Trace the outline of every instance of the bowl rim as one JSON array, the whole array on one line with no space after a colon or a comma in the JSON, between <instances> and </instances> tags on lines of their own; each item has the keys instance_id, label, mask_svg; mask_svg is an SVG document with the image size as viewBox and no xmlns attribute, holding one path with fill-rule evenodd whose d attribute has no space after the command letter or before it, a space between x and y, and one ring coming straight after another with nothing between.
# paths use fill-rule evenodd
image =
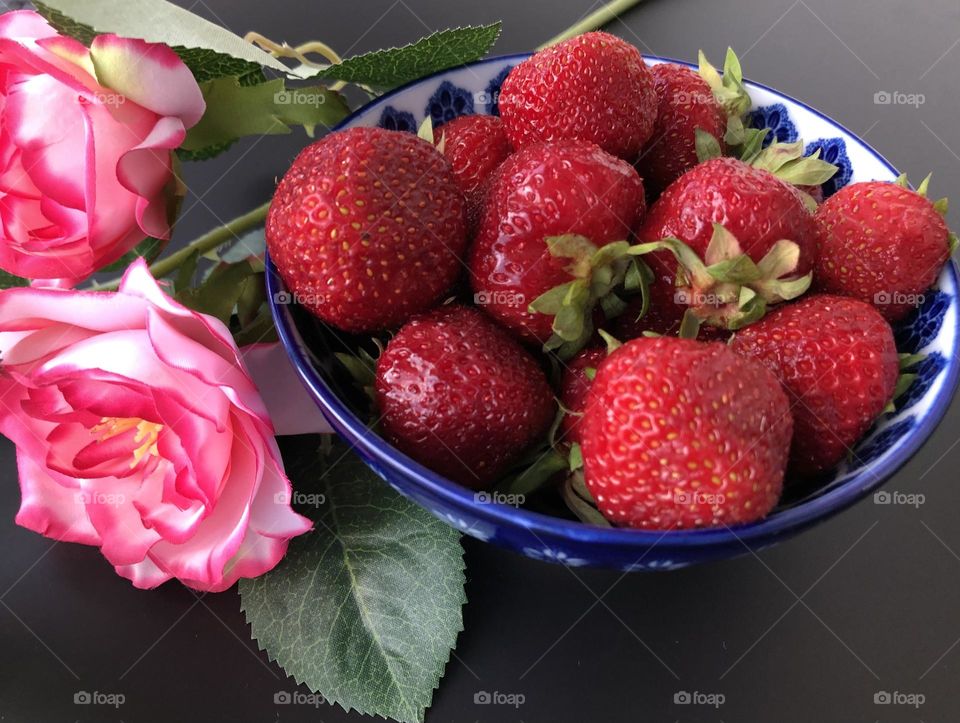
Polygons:
<instances>
[{"instance_id":1,"label":"bowl rim","mask_svg":"<svg viewBox=\"0 0 960 723\"><path fill-rule=\"evenodd\" d=\"M885 483L919 451L945 416L960 383L960 334L956 334L948 362L947 377L933 403L894 454L875 466L866 468L836 487L813 499L801 502L777 514L755 522L729 526L688 530L642 530L595 526L506 505L477 503L475 491L444 478L401 452L375 433L340 400L302 351L292 316L275 299L285 287L267 251L265 258L268 303L282 344L301 379L328 420L353 448L360 448L384 470L388 470L414 483L428 493L454 508L466 505L474 515L495 526L519 526L539 536L564 538L608 547L667 548L716 548L783 536L825 520L846 509ZM421 84L462 69L523 61L533 53L518 53L496 56L437 72L398 87L358 109L330 130L334 132L347 127L359 117L389 103L392 99ZM766 91L805 109L857 141L895 176L901 175L886 158L855 133L815 108L763 83L745 79L746 84ZM960 289L960 275L952 257L946 266L956 289ZM644 55L645 59L696 67L691 63L661 56Z\"/></svg>"}]
</instances>

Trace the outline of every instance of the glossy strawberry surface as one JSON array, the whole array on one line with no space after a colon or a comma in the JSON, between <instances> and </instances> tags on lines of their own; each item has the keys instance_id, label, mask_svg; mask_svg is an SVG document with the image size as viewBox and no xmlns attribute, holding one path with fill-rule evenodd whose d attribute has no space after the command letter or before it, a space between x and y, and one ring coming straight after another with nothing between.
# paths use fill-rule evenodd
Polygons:
<instances>
[{"instance_id":1,"label":"glossy strawberry surface","mask_svg":"<svg viewBox=\"0 0 960 723\"><path fill-rule=\"evenodd\" d=\"M795 422L789 475L803 478L831 469L850 453L857 442L883 412L892 397L899 373L898 356L891 327L872 305L850 298L822 294L806 296L797 302L780 307L759 322L738 332L730 344L735 353L760 361L778 377L789 394Z\"/></svg>"},{"instance_id":2,"label":"glossy strawberry surface","mask_svg":"<svg viewBox=\"0 0 960 723\"><path fill-rule=\"evenodd\" d=\"M668 529L731 525L761 519L777 504L781 491L793 428L788 400L775 376L758 363L732 353L725 344L665 338L637 338L615 351L601 364L589 394L580 430L586 483L601 513L614 524L645 529Z\"/></svg>"},{"instance_id":3,"label":"glossy strawberry surface","mask_svg":"<svg viewBox=\"0 0 960 723\"><path fill-rule=\"evenodd\" d=\"M356 128L331 134L302 151L278 186L265 223L268 250L294 300L325 322L349 332L368 332L398 326L412 315L433 305L451 286L461 269L466 243L465 200L450 164L433 146L411 134L372 128Z\"/></svg>"},{"instance_id":4,"label":"glossy strawberry surface","mask_svg":"<svg viewBox=\"0 0 960 723\"><path fill-rule=\"evenodd\" d=\"M816 288L826 292L851 296L873 304L890 321L899 320L922 302L924 293L933 286L949 257L949 230L942 216L928 199L915 192L892 183L868 182L847 186L825 201L815 215L818 229L818 260L815 277Z\"/></svg>"},{"instance_id":5,"label":"glossy strawberry surface","mask_svg":"<svg viewBox=\"0 0 960 723\"><path fill-rule=\"evenodd\" d=\"M592 31L540 51L514 68L502 84L499 106L508 137L517 149L536 143L572 139L593 141L607 152L633 162L652 134L657 114L657 100L652 73L635 47L614 35Z\"/></svg>"},{"instance_id":6,"label":"glossy strawberry surface","mask_svg":"<svg viewBox=\"0 0 960 723\"><path fill-rule=\"evenodd\" d=\"M727 149L723 140L726 131L727 115L704 79L695 71L687 67L671 63L662 63L652 67L658 102L657 121L651 138L644 148L639 165L640 171L649 189L658 193L698 163L695 141L697 128L708 133L718 140L724 153Z\"/></svg>"},{"instance_id":7,"label":"glossy strawberry surface","mask_svg":"<svg viewBox=\"0 0 960 723\"><path fill-rule=\"evenodd\" d=\"M544 373L533 358L489 318L475 309L459 306L444 306L410 320L392 339L377 362L376 395L384 436L402 451L442 475L473 488L484 488L497 479L531 444L544 436L556 413L556 404Z\"/></svg>"},{"instance_id":8,"label":"glossy strawberry surface","mask_svg":"<svg viewBox=\"0 0 960 723\"><path fill-rule=\"evenodd\" d=\"M645 212L643 183L631 165L606 153L587 141L565 141L527 147L508 158L491 178L482 219L470 252L469 265L476 301L484 310L523 338L542 344L551 336L552 316L528 311L529 305L543 293L574 278L568 269L572 260L551 255L545 239L566 234L578 234L586 237L598 247L614 241L628 240Z\"/></svg>"},{"instance_id":9,"label":"glossy strawberry surface","mask_svg":"<svg viewBox=\"0 0 960 723\"><path fill-rule=\"evenodd\" d=\"M743 250L755 261L760 261L776 242L783 239L795 242L800 248L800 259L796 274L801 276L812 270L816 252L816 229L812 215L805 205L799 192L767 171L754 168L736 159L726 157L711 160L697 166L676 180L651 207L639 234L643 241L653 241L668 237L678 238L703 257L713 234L713 223L722 225L737 238ZM669 275L676 269L676 263L662 252L650 257L661 261L662 271Z\"/></svg>"},{"instance_id":10,"label":"glossy strawberry surface","mask_svg":"<svg viewBox=\"0 0 960 723\"><path fill-rule=\"evenodd\" d=\"M468 221L471 228L475 228L481 212L485 184L493 172L512 153L512 148L506 136L501 119L495 116L483 115L470 115L456 118L435 131L435 139L438 146L442 143L443 153L450 162L467 202Z\"/></svg>"},{"instance_id":11,"label":"glossy strawberry surface","mask_svg":"<svg viewBox=\"0 0 960 723\"><path fill-rule=\"evenodd\" d=\"M592 377L607 355L607 350L601 346L584 349L565 365L561 380L560 391L560 400L566 412L561 423L561 442L571 444L580 442L579 427L589 390L593 382Z\"/></svg>"}]
</instances>

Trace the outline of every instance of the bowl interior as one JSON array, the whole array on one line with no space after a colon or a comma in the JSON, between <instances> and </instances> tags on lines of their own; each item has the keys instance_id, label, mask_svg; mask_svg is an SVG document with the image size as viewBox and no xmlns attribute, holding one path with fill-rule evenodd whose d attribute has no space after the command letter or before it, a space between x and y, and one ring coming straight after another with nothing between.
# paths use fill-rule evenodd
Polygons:
<instances>
[{"instance_id":1,"label":"bowl interior","mask_svg":"<svg viewBox=\"0 0 960 723\"><path fill-rule=\"evenodd\" d=\"M881 418L840 467L815 484L792 489L774 512L763 521L731 528L660 533L600 528L484 500L473 492L442 478L393 448L366 428L366 401L335 359L334 352L369 343L329 329L296 305L276 301L289 298L275 269L270 264L268 278L272 308L281 338L306 385L332 423L376 471L397 488L466 533L513 547L530 556L573 564L597 564L634 569L680 566L699 559L691 550L713 548L714 557L728 556L749 547L760 547L822 520L873 491L920 448L946 411L958 382L958 278L953 262L944 269L936 289L929 291L918 311L896 328L899 351L927 355L917 370L917 380L892 413ZM428 115L436 127L462 114L496 114L500 85L509 70L527 55L493 58L425 78L377 99L344 121L340 127L377 126L413 133ZM899 174L881 155L840 125L802 103L760 84L748 82L755 123L770 128L778 141L806 140L808 153L819 147L822 157L839 166L839 174L824 187L828 196L849 183L871 180L894 181ZM647 57L651 66L667 60ZM644 557L630 567L639 549Z\"/></svg>"}]
</instances>

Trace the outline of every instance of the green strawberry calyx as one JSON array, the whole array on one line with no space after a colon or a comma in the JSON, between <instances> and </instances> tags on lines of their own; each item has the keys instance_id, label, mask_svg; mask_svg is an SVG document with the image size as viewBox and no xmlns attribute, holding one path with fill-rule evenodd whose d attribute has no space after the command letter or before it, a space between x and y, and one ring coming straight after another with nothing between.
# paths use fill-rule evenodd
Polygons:
<instances>
[{"instance_id":1,"label":"green strawberry calyx","mask_svg":"<svg viewBox=\"0 0 960 723\"><path fill-rule=\"evenodd\" d=\"M708 60L701 49L698 57L699 65L699 74L708 84L717 100L730 117L742 117L753 105L744 83L742 68L739 60L733 49L728 47L724 63L724 67L722 75Z\"/></svg>"},{"instance_id":2,"label":"green strawberry calyx","mask_svg":"<svg viewBox=\"0 0 960 723\"><path fill-rule=\"evenodd\" d=\"M553 351L562 359L569 359L584 347L594 333L593 310L599 304L607 318L613 318L622 313L627 305L618 292L621 288L628 293L642 292L645 306L648 298L647 288L653 276L646 265L630 254L630 244L626 241L618 241L598 247L586 237L574 233L544 239L552 256L571 260L566 268L572 279L549 290L537 297L527 308L532 313L541 313L553 316L552 334L544 346L545 351Z\"/></svg>"},{"instance_id":3,"label":"green strawberry calyx","mask_svg":"<svg viewBox=\"0 0 960 723\"><path fill-rule=\"evenodd\" d=\"M813 274L802 276L795 275L799 263L800 248L794 241L779 240L759 262L754 262L742 249L736 237L720 224L714 224L714 232L703 259L684 242L671 237L630 247L630 255L643 255L657 251L669 251L677 259L678 267L676 300L689 306L681 328L682 335L695 337L701 323L732 330L740 329L761 319L770 305L798 298L809 289Z\"/></svg>"}]
</instances>

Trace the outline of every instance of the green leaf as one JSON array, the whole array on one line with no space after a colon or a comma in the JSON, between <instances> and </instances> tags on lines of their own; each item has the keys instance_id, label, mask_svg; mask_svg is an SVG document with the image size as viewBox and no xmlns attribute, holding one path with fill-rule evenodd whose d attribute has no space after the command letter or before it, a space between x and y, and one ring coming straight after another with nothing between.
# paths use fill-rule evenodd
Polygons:
<instances>
[{"instance_id":1,"label":"green leaf","mask_svg":"<svg viewBox=\"0 0 960 723\"><path fill-rule=\"evenodd\" d=\"M204 283L198 288L188 288L176 294L177 300L190 308L213 316L229 324L234 309L244 290L246 279L256 272L249 262L245 261L237 264L223 264L215 268Z\"/></svg>"},{"instance_id":2,"label":"green leaf","mask_svg":"<svg viewBox=\"0 0 960 723\"><path fill-rule=\"evenodd\" d=\"M484 26L471 26L437 32L412 44L397 48L384 49L348 58L340 64L328 66L310 77L327 80L339 80L384 89L400 85L433 73L483 58L495 43L501 31L501 22Z\"/></svg>"},{"instance_id":3,"label":"green leaf","mask_svg":"<svg viewBox=\"0 0 960 723\"><path fill-rule=\"evenodd\" d=\"M165 0L124 0L120 3L113 0L42 0L37 9L46 16L56 20L55 27L88 45L94 34L113 33L125 37L138 38L151 42L164 43L174 48L201 49L260 67L268 67L289 75L289 69L272 56L221 26L206 20ZM230 66L230 75L237 74L237 66ZM206 64L215 56L204 55Z\"/></svg>"},{"instance_id":4,"label":"green leaf","mask_svg":"<svg viewBox=\"0 0 960 723\"><path fill-rule=\"evenodd\" d=\"M241 85L237 77L226 77L200 84L207 103L207 110L200 122L189 131L182 146L186 151L201 152L205 149L219 146L245 136L283 134L290 133L289 125L302 125L311 137L317 124L330 128L349 114L349 109L340 94L320 86L307 88L287 89L282 78L251 86Z\"/></svg>"},{"instance_id":5,"label":"green leaf","mask_svg":"<svg viewBox=\"0 0 960 723\"><path fill-rule=\"evenodd\" d=\"M5 289L17 287L24 287L29 286L29 280L15 276L4 270L0 269L0 289Z\"/></svg>"},{"instance_id":6,"label":"green leaf","mask_svg":"<svg viewBox=\"0 0 960 723\"><path fill-rule=\"evenodd\" d=\"M257 642L292 677L348 711L391 718L404 723L421 723L462 627L465 573L458 533L391 489L341 443L334 444L331 456L338 464L324 469L315 456L298 458L288 469L298 492L317 494L325 503L301 511L315 521L315 531L292 540L286 558L274 570L258 578L240 581L241 605Z\"/></svg>"},{"instance_id":7,"label":"green leaf","mask_svg":"<svg viewBox=\"0 0 960 723\"><path fill-rule=\"evenodd\" d=\"M695 128L695 147L698 160L701 163L723 156L723 152L717 139L711 134L699 128Z\"/></svg>"},{"instance_id":8,"label":"green leaf","mask_svg":"<svg viewBox=\"0 0 960 723\"><path fill-rule=\"evenodd\" d=\"M143 258L148 265L158 258L168 244L168 240L164 240L148 237L141 242L133 249L125 254L119 259L100 270L104 272L120 272L125 270L128 266L139 258Z\"/></svg>"}]
</instances>

